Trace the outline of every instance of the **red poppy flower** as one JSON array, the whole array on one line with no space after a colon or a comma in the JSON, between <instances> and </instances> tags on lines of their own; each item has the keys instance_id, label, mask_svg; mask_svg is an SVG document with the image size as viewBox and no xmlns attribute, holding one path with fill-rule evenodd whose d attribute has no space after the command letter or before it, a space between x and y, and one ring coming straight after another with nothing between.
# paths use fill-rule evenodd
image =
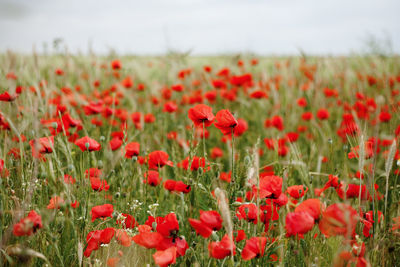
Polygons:
<instances>
[{"instance_id":1,"label":"red poppy flower","mask_svg":"<svg viewBox=\"0 0 400 267\"><path fill-rule=\"evenodd\" d=\"M102 205L96 206L91 209L92 222L93 222L98 218L112 217L113 209L113 205L111 204L106 204Z\"/></svg>"},{"instance_id":2,"label":"red poppy flower","mask_svg":"<svg viewBox=\"0 0 400 267\"><path fill-rule=\"evenodd\" d=\"M194 107L190 108L188 112L188 117L192 120L196 127L197 126L202 126L204 122L204 124L205 128L206 127L210 126L213 122L214 120L214 116L212 112L212 108L204 104L199 104Z\"/></svg>"},{"instance_id":3,"label":"red poppy flower","mask_svg":"<svg viewBox=\"0 0 400 267\"><path fill-rule=\"evenodd\" d=\"M370 211L363 214L361 211L360 217L361 216L363 217L359 220L364 224L363 231L362 231L364 236L366 237L370 237L372 232L371 230L375 221L373 219L373 211ZM380 223L383 218L383 215L381 211L377 211L378 219L378 223Z\"/></svg>"},{"instance_id":4,"label":"red poppy flower","mask_svg":"<svg viewBox=\"0 0 400 267\"><path fill-rule=\"evenodd\" d=\"M97 114L101 113L101 112L103 109L103 102L91 102L87 105L83 106L83 110L86 115L90 115Z\"/></svg>"},{"instance_id":5,"label":"red poppy flower","mask_svg":"<svg viewBox=\"0 0 400 267\"><path fill-rule=\"evenodd\" d=\"M134 83L131 77L130 76L126 76L124 80L123 79L121 83L125 88L129 89L127 88L132 88Z\"/></svg>"},{"instance_id":6,"label":"red poppy flower","mask_svg":"<svg viewBox=\"0 0 400 267\"><path fill-rule=\"evenodd\" d=\"M172 85L171 88L172 90L178 92L182 92L184 90L184 86L181 84L174 84L176 85Z\"/></svg>"},{"instance_id":7,"label":"red poppy flower","mask_svg":"<svg viewBox=\"0 0 400 267\"><path fill-rule=\"evenodd\" d=\"M239 87L242 86L251 86L252 84L252 75L250 73L246 73L246 74L236 76L232 76L230 80L230 82L231 84Z\"/></svg>"},{"instance_id":8,"label":"red poppy flower","mask_svg":"<svg viewBox=\"0 0 400 267\"><path fill-rule=\"evenodd\" d=\"M0 94L0 101L9 102L14 101L17 97L18 95L16 94L10 95L9 92L5 91L4 93Z\"/></svg>"},{"instance_id":9,"label":"red poppy flower","mask_svg":"<svg viewBox=\"0 0 400 267\"><path fill-rule=\"evenodd\" d=\"M302 107L306 107L307 105L307 100L304 98L299 98L297 101L298 106Z\"/></svg>"},{"instance_id":10,"label":"red poppy flower","mask_svg":"<svg viewBox=\"0 0 400 267\"><path fill-rule=\"evenodd\" d=\"M191 166L190 167L191 171L196 171L200 168L202 168L204 169L206 165L206 159L202 157L200 157L194 156L192 160Z\"/></svg>"},{"instance_id":11,"label":"red poppy flower","mask_svg":"<svg viewBox=\"0 0 400 267\"><path fill-rule=\"evenodd\" d=\"M358 215L356 210L349 205L342 203L336 203L338 204L333 204L328 207L323 213L322 218L319 223L319 227L321 232L327 237L339 235L347 236L350 235L352 236L355 232L355 228L358 221Z\"/></svg>"},{"instance_id":12,"label":"red poppy flower","mask_svg":"<svg viewBox=\"0 0 400 267\"><path fill-rule=\"evenodd\" d=\"M240 229L241 230L234 231L236 232L236 236L235 240L237 243L241 241L246 239L246 235L244 230Z\"/></svg>"},{"instance_id":13,"label":"red poppy flower","mask_svg":"<svg viewBox=\"0 0 400 267\"><path fill-rule=\"evenodd\" d=\"M214 159L223 157L223 150L217 147L213 147L215 148L212 148L211 153L211 158Z\"/></svg>"},{"instance_id":14,"label":"red poppy flower","mask_svg":"<svg viewBox=\"0 0 400 267\"><path fill-rule=\"evenodd\" d=\"M43 156L42 154L52 153L53 152L54 144L54 136L50 136L52 137L43 137L38 139L34 139L30 141L29 142L32 152L32 156L36 158L40 158Z\"/></svg>"},{"instance_id":15,"label":"red poppy flower","mask_svg":"<svg viewBox=\"0 0 400 267\"><path fill-rule=\"evenodd\" d=\"M220 215L217 211L206 211L200 210L200 221L207 225L208 226L215 231L217 231L221 229L222 227L222 219Z\"/></svg>"},{"instance_id":16,"label":"red poppy flower","mask_svg":"<svg viewBox=\"0 0 400 267\"><path fill-rule=\"evenodd\" d=\"M317 115L318 119L323 120L324 120L328 119L330 115L328 111L325 109L321 109L323 108L319 109L317 112Z\"/></svg>"},{"instance_id":17,"label":"red poppy flower","mask_svg":"<svg viewBox=\"0 0 400 267\"><path fill-rule=\"evenodd\" d=\"M64 174L63 181L64 179L64 183L69 184L74 184L76 183L76 179L71 176L72 175Z\"/></svg>"},{"instance_id":18,"label":"red poppy flower","mask_svg":"<svg viewBox=\"0 0 400 267\"><path fill-rule=\"evenodd\" d=\"M244 204L240 205L236 213L236 215L238 218L239 219L244 219L248 221L248 222L252 222L255 224L257 224L258 220L259 211L257 207L254 203L250 203L248 204Z\"/></svg>"},{"instance_id":19,"label":"red poppy flower","mask_svg":"<svg viewBox=\"0 0 400 267\"><path fill-rule=\"evenodd\" d=\"M209 253L210 257L218 259L222 259L228 256L232 255L236 255L236 250L235 252L236 247L232 239L226 234L224 236L221 241L217 242L213 242L209 243L208 248Z\"/></svg>"},{"instance_id":20,"label":"red poppy flower","mask_svg":"<svg viewBox=\"0 0 400 267\"><path fill-rule=\"evenodd\" d=\"M267 238L265 237L253 237L248 240L247 240L242 252L241 256L243 260L247 261L252 259L256 257L262 257L264 254Z\"/></svg>"},{"instance_id":21,"label":"red poppy flower","mask_svg":"<svg viewBox=\"0 0 400 267\"><path fill-rule=\"evenodd\" d=\"M267 175L269 176L264 176L260 177L260 198L267 198L265 197L277 198L281 195L282 191L282 186L283 180L281 177L272 175Z\"/></svg>"},{"instance_id":22,"label":"red poppy flower","mask_svg":"<svg viewBox=\"0 0 400 267\"><path fill-rule=\"evenodd\" d=\"M125 146L125 152L126 150L125 157L128 158L132 158L133 156L137 157L139 155L140 149L140 144L136 142L131 142Z\"/></svg>"},{"instance_id":23,"label":"red poppy flower","mask_svg":"<svg viewBox=\"0 0 400 267\"><path fill-rule=\"evenodd\" d=\"M11 80L17 80L17 78L18 78L14 72L8 72L6 75L6 79Z\"/></svg>"},{"instance_id":24,"label":"red poppy flower","mask_svg":"<svg viewBox=\"0 0 400 267\"><path fill-rule=\"evenodd\" d=\"M302 197L307 193L308 189L309 188L303 185L295 185L293 186L288 187L286 192L292 197L296 199L298 199Z\"/></svg>"},{"instance_id":25,"label":"red poppy flower","mask_svg":"<svg viewBox=\"0 0 400 267\"><path fill-rule=\"evenodd\" d=\"M7 120L3 115L3 114L0 113L0 129L6 130L10 130L11 129L9 124Z\"/></svg>"},{"instance_id":26,"label":"red poppy flower","mask_svg":"<svg viewBox=\"0 0 400 267\"><path fill-rule=\"evenodd\" d=\"M229 172L221 172L220 175L219 179L225 181L229 183L231 182L231 171Z\"/></svg>"},{"instance_id":27,"label":"red poppy flower","mask_svg":"<svg viewBox=\"0 0 400 267\"><path fill-rule=\"evenodd\" d=\"M31 210L27 216L27 217L23 218L17 223L13 226L13 234L16 236L29 236L35 233L38 229L42 228L42 220L40 215L38 214L33 210Z\"/></svg>"},{"instance_id":28,"label":"red poppy flower","mask_svg":"<svg viewBox=\"0 0 400 267\"><path fill-rule=\"evenodd\" d=\"M118 242L120 244L125 247L129 247L131 244L131 240L132 240L130 236L128 235L126 231L121 229L117 229L115 235Z\"/></svg>"},{"instance_id":29,"label":"red poppy flower","mask_svg":"<svg viewBox=\"0 0 400 267\"><path fill-rule=\"evenodd\" d=\"M210 103L214 103L217 97L217 92L214 90L210 91L209 91L204 94L204 96Z\"/></svg>"},{"instance_id":30,"label":"red poppy flower","mask_svg":"<svg viewBox=\"0 0 400 267\"><path fill-rule=\"evenodd\" d=\"M371 158L374 154L374 142L372 141L366 141L364 147L365 159L367 159ZM351 152L348 153L348 158L350 159L355 158L359 158L359 146L357 146L351 148Z\"/></svg>"},{"instance_id":31,"label":"red poppy flower","mask_svg":"<svg viewBox=\"0 0 400 267\"><path fill-rule=\"evenodd\" d=\"M122 68L122 64L121 64L120 60L114 60L111 62L111 66L113 70L118 70Z\"/></svg>"},{"instance_id":32,"label":"red poppy flower","mask_svg":"<svg viewBox=\"0 0 400 267\"><path fill-rule=\"evenodd\" d=\"M257 91L253 91L250 95L250 98L258 99L267 98L268 98L268 97L267 93L261 90L255 90Z\"/></svg>"},{"instance_id":33,"label":"red poppy flower","mask_svg":"<svg viewBox=\"0 0 400 267\"><path fill-rule=\"evenodd\" d=\"M286 219L286 223L285 227L287 232L287 236L303 235L310 231L313 228L314 224L314 219L309 213L305 212L291 212L287 214Z\"/></svg>"},{"instance_id":34,"label":"red poppy flower","mask_svg":"<svg viewBox=\"0 0 400 267\"><path fill-rule=\"evenodd\" d=\"M47 209L59 209L61 205L65 204L64 203L64 201L61 197L57 196L55 196L51 198L49 203L47 207Z\"/></svg>"},{"instance_id":35,"label":"red poppy flower","mask_svg":"<svg viewBox=\"0 0 400 267\"><path fill-rule=\"evenodd\" d=\"M265 224L266 228L267 229L268 229L270 220L272 220L274 221L279 219L279 215L278 213L279 207L275 202L274 204L274 200L268 199L266 199L266 203L264 205L260 205L260 220Z\"/></svg>"},{"instance_id":36,"label":"red poppy flower","mask_svg":"<svg viewBox=\"0 0 400 267\"><path fill-rule=\"evenodd\" d=\"M93 190L100 192L104 190L104 191L108 191L110 187L107 182L106 180L101 180L100 178L96 177L90 177L91 186Z\"/></svg>"},{"instance_id":37,"label":"red poppy flower","mask_svg":"<svg viewBox=\"0 0 400 267\"><path fill-rule=\"evenodd\" d=\"M173 102L171 101L164 104L164 106L163 111L166 112L171 113L175 112L178 108L178 106Z\"/></svg>"},{"instance_id":38,"label":"red poppy flower","mask_svg":"<svg viewBox=\"0 0 400 267\"><path fill-rule=\"evenodd\" d=\"M143 182L148 184L152 186L156 186L161 183L162 178L160 177L158 172L153 170L150 170L144 174L144 176L145 178Z\"/></svg>"},{"instance_id":39,"label":"red poppy flower","mask_svg":"<svg viewBox=\"0 0 400 267\"><path fill-rule=\"evenodd\" d=\"M174 191L181 192L185 194L189 193L191 190L191 186L186 184L181 181L176 181L174 189Z\"/></svg>"},{"instance_id":40,"label":"red poppy flower","mask_svg":"<svg viewBox=\"0 0 400 267\"><path fill-rule=\"evenodd\" d=\"M392 116L389 112L381 111L381 113L379 115L379 120L382 122L389 122Z\"/></svg>"},{"instance_id":41,"label":"red poppy flower","mask_svg":"<svg viewBox=\"0 0 400 267\"><path fill-rule=\"evenodd\" d=\"M76 209L77 208L79 207L80 203L76 200L70 204L72 208Z\"/></svg>"},{"instance_id":42,"label":"red poppy flower","mask_svg":"<svg viewBox=\"0 0 400 267\"><path fill-rule=\"evenodd\" d=\"M115 233L115 232L114 228L109 227L111 228L106 228L102 230L96 230L88 233L87 238L86 236L87 246L84 252L84 256L89 258L92 252L93 251L99 249L101 244L109 244Z\"/></svg>"},{"instance_id":43,"label":"red poppy flower","mask_svg":"<svg viewBox=\"0 0 400 267\"><path fill-rule=\"evenodd\" d=\"M152 255L155 263L158 266L162 267L166 267L177 262L176 261L177 248L174 246L171 247L163 251L158 251L156 252Z\"/></svg>"},{"instance_id":44,"label":"red poppy flower","mask_svg":"<svg viewBox=\"0 0 400 267\"><path fill-rule=\"evenodd\" d=\"M156 169L161 168L166 165L170 166L174 166L173 165L172 161L168 161L169 156L166 152L162 151L152 151L148 156L148 165L150 169Z\"/></svg>"},{"instance_id":45,"label":"red poppy flower","mask_svg":"<svg viewBox=\"0 0 400 267\"><path fill-rule=\"evenodd\" d=\"M123 213L121 214L126 218L122 221L117 221L117 224L122 224L125 228L129 228L131 229L135 228L138 224L133 216L129 214Z\"/></svg>"},{"instance_id":46,"label":"red poppy flower","mask_svg":"<svg viewBox=\"0 0 400 267\"><path fill-rule=\"evenodd\" d=\"M101 149L101 145L95 140L87 136L85 136L75 141L75 145L77 145L81 150L82 151L89 151L89 152L93 151L97 151Z\"/></svg>"},{"instance_id":47,"label":"red poppy flower","mask_svg":"<svg viewBox=\"0 0 400 267\"><path fill-rule=\"evenodd\" d=\"M212 71L212 67L207 65L203 67L203 70L208 73L210 73Z\"/></svg>"},{"instance_id":48,"label":"red poppy flower","mask_svg":"<svg viewBox=\"0 0 400 267\"><path fill-rule=\"evenodd\" d=\"M164 183L164 188L169 191L174 191L175 189L176 181L174 180L166 180Z\"/></svg>"},{"instance_id":49,"label":"red poppy flower","mask_svg":"<svg viewBox=\"0 0 400 267\"><path fill-rule=\"evenodd\" d=\"M310 112L304 112L301 117L302 117L303 120L308 121L312 119L313 118L313 114Z\"/></svg>"},{"instance_id":50,"label":"red poppy flower","mask_svg":"<svg viewBox=\"0 0 400 267\"><path fill-rule=\"evenodd\" d=\"M186 184L181 181L170 180L166 180L164 183L164 188L169 191L173 191L185 193L186 194L190 192L191 190L191 186Z\"/></svg>"},{"instance_id":51,"label":"red poppy flower","mask_svg":"<svg viewBox=\"0 0 400 267\"><path fill-rule=\"evenodd\" d=\"M180 237L175 237L165 238L165 236L157 246L156 248L159 252L161 249L162 251L167 249L171 247L176 247L177 251L177 257L185 255L186 251L189 247L185 239Z\"/></svg>"},{"instance_id":52,"label":"red poppy flower","mask_svg":"<svg viewBox=\"0 0 400 267\"><path fill-rule=\"evenodd\" d=\"M78 127L82 127L82 122L80 120L74 119L72 117L69 113L65 113L62 117L61 119L65 128L72 127L70 128Z\"/></svg>"},{"instance_id":53,"label":"red poppy flower","mask_svg":"<svg viewBox=\"0 0 400 267\"><path fill-rule=\"evenodd\" d=\"M64 75L64 71L62 69L58 68L55 70L55 74L59 76L60 76Z\"/></svg>"},{"instance_id":54,"label":"red poppy flower","mask_svg":"<svg viewBox=\"0 0 400 267\"><path fill-rule=\"evenodd\" d=\"M281 116L275 115L277 116L272 117L271 120L271 125L280 131L282 131L284 128L283 120Z\"/></svg>"},{"instance_id":55,"label":"red poppy flower","mask_svg":"<svg viewBox=\"0 0 400 267\"><path fill-rule=\"evenodd\" d=\"M295 132L290 132L286 134L286 139L287 137L288 142L292 143L297 141L299 137L299 134Z\"/></svg>"},{"instance_id":56,"label":"red poppy flower","mask_svg":"<svg viewBox=\"0 0 400 267\"><path fill-rule=\"evenodd\" d=\"M147 123L152 123L156 121L156 117L152 114L151 113L144 115L144 122Z\"/></svg>"},{"instance_id":57,"label":"red poppy flower","mask_svg":"<svg viewBox=\"0 0 400 267\"><path fill-rule=\"evenodd\" d=\"M170 213L166 215L160 223L157 223L156 231L165 237L169 237L172 236L172 237L176 236L179 230L179 224L176 217L175 213Z\"/></svg>"},{"instance_id":58,"label":"red poppy flower","mask_svg":"<svg viewBox=\"0 0 400 267\"><path fill-rule=\"evenodd\" d=\"M214 124L217 128L221 130L221 131L224 135L231 134L233 130L238 124L238 122L234 117L229 110L225 109L226 110L221 110L217 112L215 119L216 117L217 122L214 123Z\"/></svg>"},{"instance_id":59,"label":"red poppy flower","mask_svg":"<svg viewBox=\"0 0 400 267\"><path fill-rule=\"evenodd\" d=\"M87 178L96 177L100 177L102 173L102 170L97 168L91 168L86 170L85 171L85 177Z\"/></svg>"},{"instance_id":60,"label":"red poppy flower","mask_svg":"<svg viewBox=\"0 0 400 267\"><path fill-rule=\"evenodd\" d=\"M111 139L109 143L111 150L114 151L118 149L122 146L123 140L118 137L115 137Z\"/></svg>"}]
</instances>

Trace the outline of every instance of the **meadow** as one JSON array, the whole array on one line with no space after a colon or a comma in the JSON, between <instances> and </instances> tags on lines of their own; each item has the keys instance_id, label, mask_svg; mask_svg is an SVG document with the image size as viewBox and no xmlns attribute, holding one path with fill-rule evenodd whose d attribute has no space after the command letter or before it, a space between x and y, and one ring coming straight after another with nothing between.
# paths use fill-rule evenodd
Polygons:
<instances>
[{"instance_id":1,"label":"meadow","mask_svg":"<svg viewBox=\"0 0 400 267\"><path fill-rule=\"evenodd\" d=\"M0 56L0 266L361 266L396 266L400 261L400 155L398 147L400 132L400 58L396 56L309 57L305 55L293 57L256 57L251 55L196 57L173 53L158 57L123 56L112 53L107 56L62 54L44 55L25 55L8 52Z\"/></svg>"}]
</instances>

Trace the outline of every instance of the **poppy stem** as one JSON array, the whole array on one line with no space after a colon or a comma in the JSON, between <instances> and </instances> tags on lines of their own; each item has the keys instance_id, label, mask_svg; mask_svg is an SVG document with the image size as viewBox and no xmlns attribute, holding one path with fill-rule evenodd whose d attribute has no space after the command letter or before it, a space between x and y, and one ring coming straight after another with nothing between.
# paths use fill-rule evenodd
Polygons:
<instances>
[{"instance_id":1,"label":"poppy stem","mask_svg":"<svg viewBox=\"0 0 400 267\"><path fill-rule=\"evenodd\" d=\"M231 178L232 176L232 181L235 181L234 170L234 129L232 126L231 135L231 140L232 138L231 147L232 145L231 150L231 162L232 174Z\"/></svg>"},{"instance_id":2,"label":"poppy stem","mask_svg":"<svg viewBox=\"0 0 400 267\"><path fill-rule=\"evenodd\" d=\"M205 125L204 120L202 124L203 128L202 134L203 144L203 155L205 161L206 158L206 152L205 137Z\"/></svg>"}]
</instances>

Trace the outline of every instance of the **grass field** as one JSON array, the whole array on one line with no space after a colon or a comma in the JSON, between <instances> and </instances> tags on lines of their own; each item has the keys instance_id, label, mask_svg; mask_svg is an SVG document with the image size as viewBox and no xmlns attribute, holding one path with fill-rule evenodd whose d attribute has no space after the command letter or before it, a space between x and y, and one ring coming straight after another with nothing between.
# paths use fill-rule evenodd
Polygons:
<instances>
[{"instance_id":1,"label":"grass field","mask_svg":"<svg viewBox=\"0 0 400 267\"><path fill-rule=\"evenodd\" d=\"M0 266L157 266L332 266L396 266L400 261L400 154L398 148L400 133L400 57L281 57L257 58L250 56L191 57L175 54L158 57L59 55L23 55L8 53L0 55L0 250Z\"/></svg>"}]
</instances>

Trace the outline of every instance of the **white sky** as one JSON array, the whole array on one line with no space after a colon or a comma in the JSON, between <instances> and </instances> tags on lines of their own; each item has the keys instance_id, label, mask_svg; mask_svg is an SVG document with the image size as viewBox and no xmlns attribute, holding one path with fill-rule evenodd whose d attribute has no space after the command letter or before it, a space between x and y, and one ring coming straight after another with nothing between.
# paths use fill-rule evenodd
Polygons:
<instances>
[{"instance_id":1,"label":"white sky","mask_svg":"<svg viewBox=\"0 0 400 267\"><path fill-rule=\"evenodd\" d=\"M86 51L90 42L95 52L107 52L112 48L121 53L154 54L164 53L169 49L184 51L191 49L194 54L208 54L242 52L254 52L260 54L298 54L300 50L314 54L345 54L365 48L365 40L370 34L382 39L390 37L395 52L400 53L400 0L174 0L135 0L131 1L115 0L0 0L0 52L9 49L21 52L30 52L34 44L39 51L45 42L51 47L53 38L59 37L63 39L71 51Z\"/></svg>"}]
</instances>

